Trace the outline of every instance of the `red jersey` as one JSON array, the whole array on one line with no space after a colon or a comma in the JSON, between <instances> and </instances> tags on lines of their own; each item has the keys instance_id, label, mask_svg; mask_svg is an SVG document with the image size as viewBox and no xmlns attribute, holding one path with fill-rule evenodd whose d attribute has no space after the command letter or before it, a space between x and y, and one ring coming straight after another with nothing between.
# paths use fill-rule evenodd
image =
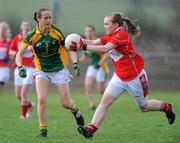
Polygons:
<instances>
[{"instance_id":1,"label":"red jersey","mask_svg":"<svg viewBox=\"0 0 180 143\"><path fill-rule=\"evenodd\" d=\"M22 65L30 67L34 67L33 56L32 50L32 46L29 46L25 51L23 55L22 61ZM17 35L13 38L13 39L10 45L10 50L15 52L17 53L24 38L22 34L21 33Z\"/></svg>"},{"instance_id":2,"label":"red jersey","mask_svg":"<svg viewBox=\"0 0 180 143\"><path fill-rule=\"evenodd\" d=\"M8 39L6 39L2 41L0 41L0 67L8 67L9 65L8 59L9 57L9 53L8 55L9 51L9 47L11 40L9 37Z\"/></svg>"},{"instance_id":3,"label":"red jersey","mask_svg":"<svg viewBox=\"0 0 180 143\"><path fill-rule=\"evenodd\" d=\"M144 61L143 59L135 49L128 34L124 29L123 27L118 27L112 34L106 35L100 38L101 41L104 45L109 42L117 46L116 48L109 51L109 54L112 59L115 71L115 72L121 80L128 81L133 79L137 77L137 76L141 71L144 67Z\"/></svg>"}]
</instances>

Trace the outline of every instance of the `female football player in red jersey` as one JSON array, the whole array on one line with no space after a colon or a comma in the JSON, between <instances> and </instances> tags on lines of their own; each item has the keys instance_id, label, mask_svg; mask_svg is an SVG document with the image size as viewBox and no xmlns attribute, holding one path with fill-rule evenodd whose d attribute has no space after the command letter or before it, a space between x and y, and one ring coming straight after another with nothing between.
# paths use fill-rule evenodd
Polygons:
<instances>
[{"instance_id":1,"label":"female football player in red jersey","mask_svg":"<svg viewBox=\"0 0 180 143\"><path fill-rule=\"evenodd\" d=\"M10 40L11 42L10 35L10 29L8 23L5 22L5 21L1 21L3 22L0 22L0 92L5 83L7 83L9 79L10 75L9 58L9 53L8 55Z\"/></svg>"},{"instance_id":2,"label":"female football player in red jersey","mask_svg":"<svg viewBox=\"0 0 180 143\"><path fill-rule=\"evenodd\" d=\"M97 82L97 88L100 95L102 96L105 88L106 78L107 75L108 77L109 71L107 64L105 62L107 55L107 54L95 52L89 51L85 51L79 59L79 62L84 63L88 61L88 66L85 77L85 81L84 86L85 86L85 90L87 97L90 109L91 109L95 110L96 106L94 97L94 93L95 81ZM92 40L96 39L95 31L95 27L92 25L89 24L85 26L84 33L86 39Z\"/></svg>"},{"instance_id":3,"label":"female football player in red jersey","mask_svg":"<svg viewBox=\"0 0 180 143\"><path fill-rule=\"evenodd\" d=\"M23 55L22 62L23 66L25 66L27 71L27 75L26 78L23 78L19 76L18 68L16 67L14 71L14 76L15 92L16 96L21 102L21 114L20 118L24 118L23 119L30 117L32 108L32 103L31 103L29 98L28 97L28 91L32 84L33 84L33 80L34 66L33 59L32 46L30 45ZM15 60L15 55L16 55L25 36L30 30L31 28L31 23L28 21L22 21L21 24L20 28L21 32L13 38L12 43L11 41L10 47L9 54L12 59Z\"/></svg>"},{"instance_id":4,"label":"female football player in red jersey","mask_svg":"<svg viewBox=\"0 0 180 143\"><path fill-rule=\"evenodd\" d=\"M175 114L173 110L172 104L166 102L153 99L149 100L148 97L148 82L147 75L144 69L144 60L140 55L135 49L132 43L128 32L131 34L136 34L139 32L137 28L133 22L128 18L123 18L121 14L117 13L112 13L111 15L105 16L104 21L104 28L106 33L107 34L96 40L88 40L82 39L80 43L81 43L81 50L87 50L99 52L108 52L112 60L113 65L115 70L114 74L105 91L101 101L91 121L86 128L82 126L78 128L80 133L87 138L92 137L95 132L105 117L108 109L117 98L122 95L123 92L126 91L133 96L136 102L140 108L142 112L155 111L162 111L166 114L169 124L173 124L175 120ZM71 50L77 50L77 47L72 41ZM124 21L127 25L127 33L123 26Z\"/></svg>"}]
</instances>

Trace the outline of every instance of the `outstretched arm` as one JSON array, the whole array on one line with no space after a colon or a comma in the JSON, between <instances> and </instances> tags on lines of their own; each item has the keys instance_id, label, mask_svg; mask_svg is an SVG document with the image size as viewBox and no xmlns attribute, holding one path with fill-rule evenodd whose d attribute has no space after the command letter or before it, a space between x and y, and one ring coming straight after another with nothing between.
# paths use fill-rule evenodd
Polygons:
<instances>
[{"instance_id":1,"label":"outstretched arm","mask_svg":"<svg viewBox=\"0 0 180 143\"><path fill-rule=\"evenodd\" d=\"M93 40L83 39L82 38L83 43L89 45L102 45L102 41L101 43L100 39Z\"/></svg>"},{"instance_id":2,"label":"outstretched arm","mask_svg":"<svg viewBox=\"0 0 180 143\"><path fill-rule=\"evenodd\" d=\"M88 45L86 46L86 50L88 50L98 52L105 52L105 53L112 49L116 48L117 45L113 44L109 42L105 45Z\"/></svg>"},{"instance_id":3,"label":"outstretched arm","mask_svg":"<svg viewBox=\"0 0 180 143\"><path fill-rule=\"evenodd\" d=\"M24 53L26 49L26 48L21 47L17 53L16 56L15 61L18 67L22 66L22 58Z\"/></svg>"}]
</instances>

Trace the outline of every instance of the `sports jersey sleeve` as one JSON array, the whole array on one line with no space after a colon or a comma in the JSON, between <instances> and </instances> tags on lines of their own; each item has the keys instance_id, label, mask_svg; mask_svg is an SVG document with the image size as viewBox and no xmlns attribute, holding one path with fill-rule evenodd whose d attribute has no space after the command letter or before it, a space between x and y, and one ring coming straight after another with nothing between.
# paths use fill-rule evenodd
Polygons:
<instances>
[{"instance_id":1,"label":"sports jersey sleeve","mask_svg":"<svg viewBox=\"0 0 180 143\"><path fill-rule=\"evenodd\" d=\"M17 36L15 36L12 40L9 46L9 50L12 51L16 52L17 50Z\"/></svg>"},{"instance_id":2,"label":"sports jersey sleeve","mask_svg":"<svg viewBox=\"0 0 180 143\"><path fill-rule=\"evenodd\" d=\"M28 47L30 44L31 33L27 33L24 39L23 40L22 45L21 43L21 47L25 48L29 48Z\"/></svg>"},{"instance_id":3,"label":"sports jersey sleeve","mask_svg":"<svg viewBox=\"0 0 180 143\"><path fill-rule=\"evenodd\" d=\"M116 45L120 46L124 46L128 44L128 36L127 32L123 31L121 31L116 33L115 33L112 37L109 42Z\"/></svg>"},{"instance_id":4,"label":"sports jersey sleeve","mask_svg":"<svg viewBox=\"0 0 180 143\"><path fill-rule=\"evenodd\" d=\"M108 37L109 36L105 35L101 37L100 36L100 40L104 46L108 41Z\"/></svg>"},{"instance_id":5,"label":"sports jersey sleeve","mask_svg":"<svg viewBox=\"0 0 180 143\"><path fill-rule=\"evenodd\" d=\"M62 61L64 66L67 67L68 65L68 56L67 51L65 47L65 37L61 30L60 29L53 25L56 30L56 32L57 30L59 34L57 35L59 35L60 45L59 49L60 57Z\"/></svg>"}]
</instances>

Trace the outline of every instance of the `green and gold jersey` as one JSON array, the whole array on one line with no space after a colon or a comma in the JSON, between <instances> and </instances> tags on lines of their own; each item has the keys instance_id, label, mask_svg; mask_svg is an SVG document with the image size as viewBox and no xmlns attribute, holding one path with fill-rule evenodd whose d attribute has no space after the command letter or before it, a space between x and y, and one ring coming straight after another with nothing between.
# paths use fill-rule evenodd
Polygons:
<instances>
[{"instance_id":1,"label":"green and gold jersey","mask_svg":"<svg viewBox=\"0 0 180 143\"><path fill-rule=\"evenodd\" d=\"M97 52L90 51L86 51L84 54L89 58L89 65L98 65L99 62L101 57Z\"/></svg>"},{"instance_id":2,"label":"green and gold jersey","mask_svg":"<svg viewBox=\"0 0 180 143\"><path fill-rule=\"evenodd\" d=\"M63 69L66 65L67 67L67 55L66 51L64 47L64 36L60 30L56 27L53 25L49 30L48 34L44 35L41 33L37 25L36 28L28 33L23 40L22 47L27 49L28 45L32 45L33 46L33 50L35 66L36 70L41 70L45 72L56 72Z\"/></svg>"}]
</instances>

